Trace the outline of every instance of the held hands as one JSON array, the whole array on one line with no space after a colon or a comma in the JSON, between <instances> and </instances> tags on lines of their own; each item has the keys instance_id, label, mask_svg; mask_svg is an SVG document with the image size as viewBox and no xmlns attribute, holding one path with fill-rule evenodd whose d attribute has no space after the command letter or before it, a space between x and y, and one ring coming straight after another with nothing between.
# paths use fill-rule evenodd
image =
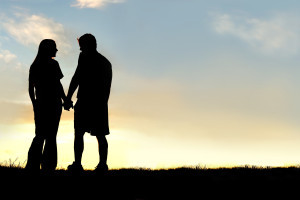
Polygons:
<instances>
[{"instance_id":1,"label":"held hands","mask_svg":"<svg viewBox=\"0 0 300 200\"><path fill-rule=\"evenodd\" d=\"M65 110L69 111L71 107L72 109L73 107L73 101L70 100L72 99L66 99L63 104L64 110Z\"/></svg>"}]
</instances>

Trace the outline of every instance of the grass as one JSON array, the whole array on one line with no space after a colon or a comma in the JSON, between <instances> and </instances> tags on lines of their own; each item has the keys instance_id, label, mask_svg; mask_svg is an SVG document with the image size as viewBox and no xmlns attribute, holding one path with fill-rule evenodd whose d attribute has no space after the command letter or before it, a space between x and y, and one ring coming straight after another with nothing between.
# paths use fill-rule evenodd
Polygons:
<instances>
[{"instance_id":1,"label":"grass","mask_svg":"<svg viewBox=\"0 0 300 200\"><path fill-rule=\"evenodd\" d=\"M167 178L169 177L204 178L208 180L220 180L218 181L227 180L243 180L248 179L255 180L253 179L268 180L279 180L296 179L300 181L300 166L278 167L264 167L260 166L250 165L231 167L208 168L205 166L186 166L175 168L162 169L138 168L128 168L112 169L104 176L109 177L163 177ZM23 167L24 163L17 162L17 159L7 161L0 164L0 175L5 176L21 176L26 175L26 171ZM52 175L58 177L71 176L69 172L65 169L61 168L56 170ZM87 177L92 177L96 175L92 170L85 170L80 176Z\"/></svg>"},{"instance_id":2,"label":"grass","mask_svg":"<svg viewBox=\"0 0 300 200\"><path fill-rule=\"evenodd\" d=\"M212 200L216 197L222 197L222 199L232 198L234 196L239 198L242 193L244 197L252 197L255 199L270 199L270 195L277 197L277 192L282 192L286 195L294 194L292 189L285 190L287 185L288 187L294 186L298 187L300 180L300 166L280 167L270 167L250 166L248 165L229 168L225 167L215 168L208 168L204 166L181 167L175 168L153 170L148 168L129 168L113 169L103 176L96 176L92 170L85 170L81 176L72 176L66 169L58 169L51 176L43 174L37 177L33 177L26 174L24 169L21 164L14 160L1 164L0 169L0 173L1 183L6 183L7 186L20 189L25 186L26 190L32 191L32 187L36 190L43 190L51 188L55 188L56 193L77 196L77 192L87 194L94 196L102 192L108 193L114 197L109 199L201 199L208 195ZM120 195L127 198L113 198ZM69 193L65 191L69 189Z\"/></svg>"}]
</instances>

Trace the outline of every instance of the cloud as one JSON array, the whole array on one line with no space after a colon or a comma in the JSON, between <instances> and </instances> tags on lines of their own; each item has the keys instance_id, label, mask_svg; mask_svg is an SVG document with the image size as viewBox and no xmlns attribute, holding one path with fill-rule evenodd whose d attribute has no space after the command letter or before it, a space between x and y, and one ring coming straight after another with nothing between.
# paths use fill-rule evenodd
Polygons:
<instances>
[{"instance_id":1,"label":"cloud","mask_svg":"<svg viewBox=\"0 0 300 200\"><path fill-rule=\"evenodd\" d=\"M25 96L25 94L27 90L27 82L28 72L25 67L14 54L7 50L1 50L0 48L0 91L1 95L0 100L13 101L28 101L29 99L27 93ZM3 115L7 114L3 111Z\"/></svg>"},{"instance_id":2,"label":"cloud","mask_svg":"<svg viewBox=\"0 0 300 200\"><path fill-rule=\"evenodd\" d=\"M106 4L113 3L121 3L125 1L126 0L76 0L76 3L71 6L82 8L99 8L105 6Z\"/></svg>"},{"instance_id":3,"label":"cloud","mask_svg":"<svg viewBox=\"0 0 300 200\"><path fill-rule=\"evenodd\" d=\"M22 44L29 47L33 45L38 46L42 39L54 39L56 42L59 50L63 53L67 53L71 49L71 45L69 44L67 39L66 32L62 24L58 23L51 19L49 19L43 16L35 15L30 15L22 13L16 13L13 19L5 16L1 18L0 26L2 26L9 35L17 41Z\"/></svg>"},{"instance_id":4,"label":"cloud","mask_svg":"<svg viewBox=\"0 0 300 200\"><path fill-rule=\"evenodd\" d=\"M280 14L274 15L271 19L248 18L239 16L235 16L227 14L215 14L213 22L213 27L216 32L223 35L231 35L237 37L242 40L246 42L257 49L266 53L273 53L277 52L284 53L289 55L293 55L298 53L300 45L300 30L298 24L299 18L295 16Z\"/></svg>"},{"instance_id":5,"label":"cloud","mask_svg":"<svg viewBox=\"0 0 300 200\"><path fill-rule=\"evenodd\" d=\"M17 57L16 55L12 53L8 50L0 50L0 60L7 64L10 63L16 59Z\"/></svg>"},{"instance_id":6,"label":"cloud","mask_svg":"<svg viewBox=\"0 0 300 200\"><path fill-rule=\"evenodd\" d=\"M5 49L2 49L1 44L0 46L0 93L1 95L0 100L0 104L2 104L1 101L14 101L23 102L27 101L27 99L28 95L23 95L26 93L27 89L27 84L23 83L27 83L27 79L28 73L27 69L17 56L9 50ZM0 105L0 110L4 111L2 112L4 116L8 113L3 110ZM0 124L1 122L1 115L0 117Z\"/></svg>"}]
</instances>

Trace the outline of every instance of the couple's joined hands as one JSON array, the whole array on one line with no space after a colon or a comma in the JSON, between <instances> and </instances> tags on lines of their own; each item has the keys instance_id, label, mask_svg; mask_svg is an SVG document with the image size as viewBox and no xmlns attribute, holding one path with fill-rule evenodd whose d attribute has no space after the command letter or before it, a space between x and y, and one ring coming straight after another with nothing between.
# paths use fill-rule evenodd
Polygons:
<instances>
[{"instance_id":1,"label":"couple's joined hands","mask_svg":"<svg viewBox=\"0 0 300 200\"><path fill-rule=\"evenodd\" d=\"M66 99L63 104L64 110L65 110L69 111L71 107L72 109L73 107L73 101L70 99Z\"/></svg>"}]
</instances>

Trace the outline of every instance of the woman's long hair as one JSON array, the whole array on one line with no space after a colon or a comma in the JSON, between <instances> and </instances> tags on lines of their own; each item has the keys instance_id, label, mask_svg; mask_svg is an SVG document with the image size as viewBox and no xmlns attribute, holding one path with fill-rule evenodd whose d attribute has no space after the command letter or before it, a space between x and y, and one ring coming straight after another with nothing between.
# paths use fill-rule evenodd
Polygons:
<instances>
[{"instance_id":1,"label":"woman's long hair","mask_svg":"<svg viewBox=\"0 0 300 200\"><path fill-rule=\"evenodd\" d=\"M53 51L53 49L56 49L56 44L54 40L50 39L46 39L42 40L39 46L37 55L33 63L34 64L38 63L39 62L48 58L51 58Z\"/></svg>"}]
</instances>

